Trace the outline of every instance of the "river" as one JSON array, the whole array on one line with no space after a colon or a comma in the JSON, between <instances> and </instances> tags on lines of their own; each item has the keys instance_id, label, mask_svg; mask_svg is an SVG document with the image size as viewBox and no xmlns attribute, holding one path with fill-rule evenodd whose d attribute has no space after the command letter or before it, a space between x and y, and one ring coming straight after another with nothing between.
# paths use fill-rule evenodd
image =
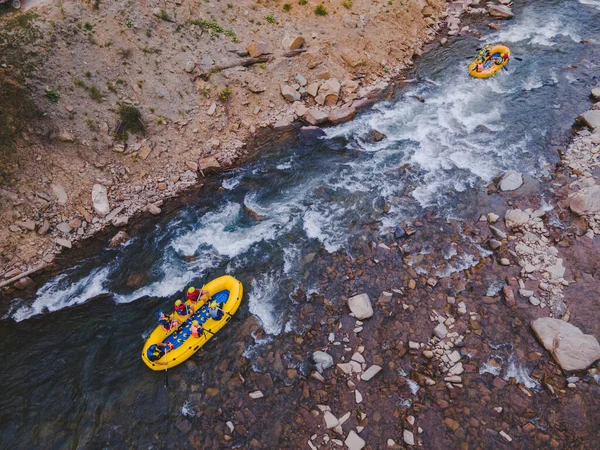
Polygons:
<instances>
[{"instance_id":1,"label":"river","mask_svg":"<svg viewBox=\"0 0 600 450\"><path fill-rule=\"evenodd\" d=\"M482 29L484 38L457 37L423 55L403 86L391 100L381 102L351 122L319 133L301 131L293 139L265 144L257 156L239 169L211 179L179 209L138 228L127 245L78 260L28 298L12 300L0 324L3 394L0 404L0 441L5 448L61 448L188 447L194 443L181 440L181 432L174 426L183 416L200 421L198 403L206 403L206 414L215 414L215 430L225 426L220 404L242 404L246 389L236 398L223 399L225 390L198 398L205 384L231 383L234 374L219 382L210 370L229 364L225 372L263 372L275 349L286 365L302 372L305 362L294 360L288 344L304 333L300 299L324 293L315 260L328 261L329 255L354 256L366 229L373 231L371 238L393 240L393 233L432 223L428 233L421 233L415 253L438 256L433 267L430 259L416 259L413 270L442 277L476 266L489 252L465 236L458 247L443 235L456 222L475 221L495 200L486 194L486 186L508 169L527 174L526 188L538 190L547 180L571 132L574 117L590 107L589 89L598 79L600 47L600 2L592 0L568 1L515 1L515 20L503 22L501 31ZM165 374L149 371L139 359L144 339L155 325L155 311L169 308L185 287L224 273L232 274L244 283L246 294L238 314L242 322L228 326L187 364ZM515 57L506 70L487 80L470 79L465 70L470 58L483 41L506 43ZM280 404L299 399L298 384L287 379ZM203 428L207 449L228 445ZM268 443L259 419L248 435ZM388 136L379 143L369 140L371 128ZM250 437L235 440L237 447L245 448ZM252 316L258 320L264 333L250 324ZM549 193L542 190L541 201L550 202ZM163 388L164 377L170 377L170 389ZM358 287L365 281L353 280Z\"/></svg>"}]
</instances>

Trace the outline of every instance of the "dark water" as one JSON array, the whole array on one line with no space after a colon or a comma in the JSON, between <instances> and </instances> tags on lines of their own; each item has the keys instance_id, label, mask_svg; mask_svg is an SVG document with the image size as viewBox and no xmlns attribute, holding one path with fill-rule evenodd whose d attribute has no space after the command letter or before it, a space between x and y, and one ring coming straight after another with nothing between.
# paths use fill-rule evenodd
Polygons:
<instances>
[{"instance_id":1,"label":"dark water","mask_svg":"<svg viewBox=\"0 0 600 450\"><path fill-rule=\"evenodd\" d=\"M41 288L34 299L16 299L0 324L0 347L3 358L3 396L0 402L0 443L9 448L32 448L173 447L168 440L179 435L173 424L185 414L186 399L210 378L209 372L224 361L233 361L229 367L252 369L265 350L248 333L249 316L257 317L272 346L302 330L294 294L319 292L319 273L310 270L312 253L348 252L369 223L378 235L434 218L465 220L477 218L487 201L481 190L505 170L518 170L538 180L549 174L570 132L574 117L589 108L589 89L598 79L600 11L588 0L583 4L573 1L516 2L517 19L505 23L501 32L484 34L485 41L505 43L522 61L512 60L507 71L485 81L466 76L467 59L482 42L471 37L459 38L424 55L411 77L418 80L407 84L393 100L378 105L351 123L328 130L325 138L303 133L286 143L268 145L254 162L210 182L182 209L157 220L151 229L142 230L124 249L104 250L93 257L80 261ZM207 271L212 277L227 272L242 280L247 293L238 314L242 321L224 328L191 363L170 373L170 390L163 389L165 374L148 371L139 358L144 339L155 324L155 311L168 308L186 286L201 283ZM476 265L488 252L464 236L459 251L446 240L433 237L416 248L419 255L440 254L436 267L415 257L414 271L441 277ZM388 136L380 143L369 142L367 134L374 127ZM141 287L127 287L129 277L140 273L145 281Z\"/></svg>"}]
</instances>

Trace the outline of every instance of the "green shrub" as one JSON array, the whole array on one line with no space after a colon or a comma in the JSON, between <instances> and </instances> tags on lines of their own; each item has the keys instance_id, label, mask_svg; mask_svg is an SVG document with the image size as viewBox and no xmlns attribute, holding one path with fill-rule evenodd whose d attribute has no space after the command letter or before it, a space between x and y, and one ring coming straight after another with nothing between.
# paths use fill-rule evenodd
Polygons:
<instances>
[{"instance_id":1,"label":"green shrub","mask_svg":"<svg viewBox=\"0 0 600 450\"><path fill-rule=\"evenodd\" d=\"M89 92L90 98L100 103L103 101L103 95L101 91L94 85L93 84L90 88Z\"/></svg>"},{"instance_id":2,"label":"green shrub","mask_svg":"<svg viewBox=\"0 0 600 450\"><path fill-rule=\"evenodd\" d=\"M298 3L300 5L306 5L308 2L308 0L299 0Z\"/></svg>"},{"instance_id":3,"label":"green shrub","mask_svg":"<svg viewBox=\"0 0 600 450\"><path fill-rule=\"evenodd\" d=\"M283 11L285 12L289 12L291 9L292 5L289 3L285 3L283 6Z\"/></svg>"},{"instance_id":4,"label":"green shrub","mask_svg":"<svg viewBox=\"0 0 600 450\"><path fill-rule=\"evenodd\" d=\"M110 91L114 93L117 93L117 89L116 88L112 83L108 82L106 84L106 88Z\"/></svg>"},{"instance_id":5,"label":"green shrub","mask_svg":"<svg viewBox=\"0 0 600 450\"><path fill-rule=\"evenodd\" d=\"M219 93L219 96L223 102L226 102L228 100L232 93L231 89L228 86Z\"/></svg>"},{"instance_id":6,"label":"green shrub","mask_svg":"<svg viewBox=\"0 0 600 450\"><path fill-rule=\"evenodd\" d=\"M119 123L116 128L116 136L122 139L126 139L129 132L136 133L145 131L145 127L140 110L134 106L122 105L118 109L117 113L119 117Z\"/></svg>"},{"instance_id":7,"label":"green shrub","mask_svg":"<svg viewBox=\"0 0 600 450\"><path fill-rule=\"evenodd\" d=\"M171 17L168 14L166 10L164 8L160 10L160 16L159 14L160 19L164 20L165 21L171 21Z\"/></svg>"},{"instance_id":8,"label":"green shrub","mask_svg":"<svg viewBox=\"0 0 600 450\"><path fill-rule=\"evenodd\" d=\"M266 16L265 15L265 19L268 23L273 24L276 22L276 21L273 15L271 14L270 14Z\"/></svg>"},{"instance_id":9,"label":"green shrub","mask_svg":"<svg viewBox=\"0 0 600 450\"><path fill-rule=\"evenodd\" d=\"M329 13L323 4L319 4L315 9L314 11L315 15L320 16L325 16Z\"/></svg>"},{"instance_id":10,"label":"green shrub","mask_svg":"<svg viewBox=\"0 0 600 450\"><path fill-rule=\"evenodd\" d=\"M85 22L84 27L87 31L92 31L94 27L95 26L89 23L90 22Z\"/></svg>"},{"instance_id":11,"label":"green shrub","mask_svg":"<svg viewBox=\"0 0 600 450\"><path fill-rule=\"evenodd\" d=\"M60 96L58 90L54 89L46 88L45 91L45 95L48 100L54 103L58 102Z\"/></svg>"},{"instance_id":12,"label":"green shrub","mask_svg":"<svg viewBox=\"0 0 600 450\"><path fill-rule=\"evenodd\" d=\"M343 7L347 9L351 9L353 5L353 1L351 0L344 0L342 4Z\"/></svg>"}]
</instances>

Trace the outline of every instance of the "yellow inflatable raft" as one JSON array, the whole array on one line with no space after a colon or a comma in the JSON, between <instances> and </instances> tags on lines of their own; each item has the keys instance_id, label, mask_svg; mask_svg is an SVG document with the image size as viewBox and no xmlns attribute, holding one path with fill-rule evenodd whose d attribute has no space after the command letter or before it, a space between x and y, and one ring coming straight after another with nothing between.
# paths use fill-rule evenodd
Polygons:
<instances>
[{"instance_id":1,"label":"yellow inflatable raft","mask_svg":"<svg viewBox=\"0 0 600 450\"><path fill-rule=\"evenodd\" d=\"M480 72L477 71L477 65L476 58L469 66L469 74L474 77L479 78L486 78L490 77L503 68L508 62L510 58L510 51L508 47L501 45L495 45L490 48L489 56L483 61L483 70ZM498 64L495 62L497 58L503 58L502 64ZM507 55L506 59L503 55Z\"/></svg>"},{"instance_id":2,"label":"yellow inflatable raft","mask_svg":"<svg viewBox=\"0 0 600 450\"><path fill-rule=\"evenodd\" d=\"M204 287L210 294L210 299L201 306L190 319L173 312L170 318L175 318L182 322L179 328L168 332L160 325L150 334L144 346L141 357L145 364L152 370L159 371L172 368L185 361L206 343L216 333L229 322L240 305L243 292L243 287L240 281L231 276L225 275L209 282ZM222 317L218 320L211 318L208 307L214 300L222 311ZM192 337L190 328L193 320L197 320L204 329L204 333L197 338ZM159 342L171 345L171 350L165 353L161 352L161 357L156 360L156 346ZM186 302L187 306L191 304L190 300ZM202 304L202 300L196 304Z\"/></svg>"}]
</instances>

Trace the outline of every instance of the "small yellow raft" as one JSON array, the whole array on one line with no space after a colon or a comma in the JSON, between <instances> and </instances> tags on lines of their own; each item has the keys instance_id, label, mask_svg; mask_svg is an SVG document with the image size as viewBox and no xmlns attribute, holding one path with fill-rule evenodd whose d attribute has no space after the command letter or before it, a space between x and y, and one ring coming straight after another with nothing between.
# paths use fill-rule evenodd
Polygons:
<instances>
[{"instance_id":1,"label":"small yellow raft","mask_svg":"<svg viewBox=\"0 0 600 450\"><path fill-rule=\"evenodd\" d=\"M141 357L145 364L152 370L159 371L172 368L185 361L206 343L216 333L229 322L240 305L243 293L242 283L233 277L226 274L207 283L204 287L210 294L210 300L202 306L190 318L174 313L170 316L183 322L177 330L165 331L163 327L159 325L149 336L144 346ZM159 359L153 362L149 358L152 352L151 346L161 343L169 343L174 347ZM222 317L218 320L211 318L207 304L215 300L223 312ZM190 328L193 320L197 320L204 327L204 333L197 338L192 337ZM189 305L191 301L185 301Z\"/></svg>"},{"instance_id":2,"label":"small yellow raft","mask_svg":"<svg viewBox=\"0 0 600 450\"><path fill-rule=\"evenodd\" d=\"M483 71L479 72L477 70L477 65L476 58L469 66L469 74L474 77L479 78L486 78L490 77L503 68L508 62L510 58L510 51L508 47L501 45L495 45L490 48L489 56L483 61ZM502 64L496 64L495 59L502 56L503 60ZM504 58L505 53L509 57L505 59Z\"/></svg>"}]
</instances>

